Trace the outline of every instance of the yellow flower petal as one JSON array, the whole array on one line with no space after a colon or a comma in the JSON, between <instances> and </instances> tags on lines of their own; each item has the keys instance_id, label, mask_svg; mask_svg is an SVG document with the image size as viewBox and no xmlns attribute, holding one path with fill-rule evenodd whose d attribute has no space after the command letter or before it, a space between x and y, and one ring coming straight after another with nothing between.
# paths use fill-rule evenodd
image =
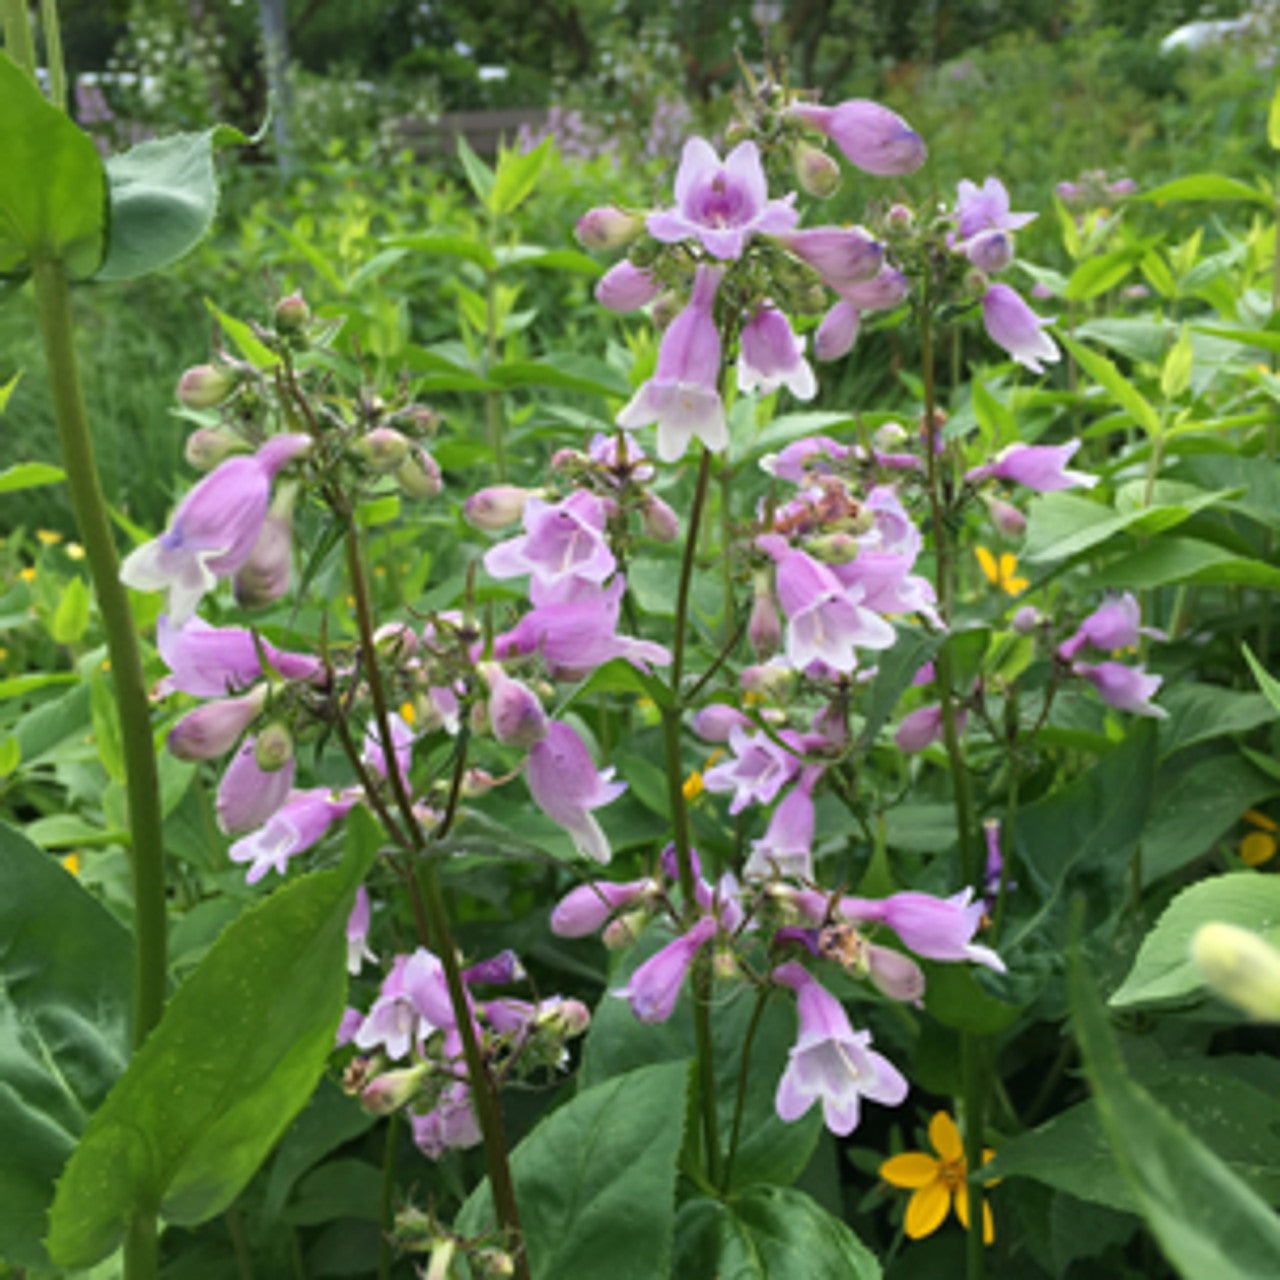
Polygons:
<instances>
[{"instance_id":1,"label":"yellow flower petal","mask_svg":"<svg viewBox=\"0 0 1280 1280\"><path fill-rule=\"evenodd\" d=\"M940 1111L934 1115L930 1122L928 1131L931 1144L943 1160L955 1163L963 1161L964 1155L962 1139L954 1120L948 1113Z\"/></svg>"},{"instance_id":2,"label":"yellow flower petal","mask_svg":"<svg viewBox=\"0 0 1280 1280\"><path fill-rule=\"evenodd\" d=\"M922 1152L907 1152L892 1157L883 1162L879 1170L879 1177L892 1185L905 1188L922 1188L939 1177L940 1161Z\"/></svg>"},{"instance_id":3,"label":"yellow flower petal","mask_svg":"<svg viewBox=\"0 0 1280 1280\"><path fill-rule=\"evenodd\" d=\"M1026 590L1030 584L1029 580L1022 577L1014 576L1005 579L1002 583L1003 590L1011 596L1016 597Z\"/></svg>"},{"instance_id":4,"label":"yellow flower petal","mask_svg":"<svg viewBox=\"0 0 1280 1280\"><path fill-rule=\"evenodd\" d=\"M35 580L37 570L33 567L27 567L19 570L18 577L25 582L29 583Z\"/></svg>"},{"instance_id":5,"label":"yellow flower petal","mask_svg":"<svg viewBox=\"0 0 1280 1280\"><path fill-rule=\"evenodd\" d=\"M84 558L85 554L83 547L77 543L67 543L65 550L68 558L79 561Z\"/></svg>"},{"instance_id":6,"label":"yellow flower petal","mask_svg":"<svg viewBox=\"0 0 1280 1280\"><path fill-rule=\"evenodd\" d=\"M412 701L406 700L399 706L399 714L406 724L412 726L416 724L417 716L416 707Z\"/></svg>"},{"instance_id":7,"label":"yellow flower petal","mask_svg":"<svg viewBox=\"0 0 1280 1280\"><path fill-rule=\"evenodd\" d=\"M1242 815L1244 820L1268 832L1275 833L1280 830L1280 826L1266 814L1250 808Z\"/></svg>"},{"instance_id":8,"label":"yellow flower petal","mask_svg":"<svg viewBox=\"0 0 1280 1280\"><path fill-rule=\"evenodd\" d=\"M45 529L37 529L35 532L36 539L43 545L48 546L56 545L62 541L62 535L57 531Z\"/></svg>"},{"instance_id":9,"label":"yellow flower petal","mask_svg":"<svg viewBox=\"0 0 1280 1280\"><path fill-rule=\"evenodd\" d=\"M80 858L78 853L74 852L64 856L60 860L62 866L74 876L80 875Z\"/></svg>"},{"instance_id":10,"label":"yellow flower petal","mask_svg":"<svg viewBox=\"0 0 1280 1280\"><path fill-rule=\"evenodd\" d=\"M968 1189L966 1185L961 1184L955 1188L955 1206L956 1214L962 1225L967 1230L969 1222L969 1204ZM994 1224L990 1204L984 1198L983 1205L983 1236L984 1244L989 1245L994 1242Z\"/></svg>"},{"instance_id":11,"label":"yellow flower petal","mask_svg":"<svg viewBox=\"0 0 1280 1280\"><path fill-rule=\"evenodd\" d=\"M694 770L685 780L682 787L682 792L685 800L691 802L706 789L700 771Z\"/></svg>"},{"instance_id":12,"label":"yellow flower petal","mask_svg":"<svg viewBox=\"0 0 1280 1280\"><path fill-rule=\"evenodd\" d=\"M988 581L994 585L998 584L1000 576L999 569L995 557L987 548L979 545L975 549L975 554L981 568Z\"/></svg>"},{"instance_id":13,"label":"yellow flower petal","mask_svg":"<svg viewBox=\"0 0 1280 1280\"><path fill-rule=\"evenodd\" d=\"M1241 841L1239 851L1241 859L1249 866L1258 866L1270 860L1276 854L1277 846L1276 838L1263 830L1248 833Z\"/></svg>"},{"instance_id":14,"label":"yellow flower petal","mask_svg":"<svg viewBox=\"0 0 1280 1280\"><path fill-rule=\"evenodd\" d=\"M920 1239L936 1230L946 1218L952 1195L940 1179L915 1191L908 1204L904 1225L907 1236L913 1239Z\"/></svg>"}]
</instances>

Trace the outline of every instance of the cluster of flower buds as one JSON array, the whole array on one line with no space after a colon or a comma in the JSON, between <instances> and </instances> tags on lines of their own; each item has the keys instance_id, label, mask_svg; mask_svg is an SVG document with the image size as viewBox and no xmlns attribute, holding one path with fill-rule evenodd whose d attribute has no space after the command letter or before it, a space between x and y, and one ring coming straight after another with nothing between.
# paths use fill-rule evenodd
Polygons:
<instances>
[{"instance_id":1,"label":"cluster of flower buds","mask_svg":"<svg viewBox=\"0 0 1280 1280\"><path fill-rule=\"evenodd\" d=\"M443 963L421 946L411 954L395 956L368 1013L349 1007L338 1029L338 1045L351 1045L361 1052L347 1067L345 1085L376 1116L407 1109L417 1146L431 1159L439 1159L446 1151L478 1145L482 1136L471 1098L457 1017L450 999ZM514 952L507 951L462 970L475 1039L494 1079L561 1070L568 1064L566 1043L586 1032L591 1015L581 1002L556 996L529 1001L505 994L481 1000L473 993L482 988L508 988L525 980L525 972ZM364 960L372 958L366 943L369 921L369 902L362 889L348 926L349 970L358 974Z\"/></svg>"},{"instance_id":2,"label":"cluster of flower buds","mask_svg":"<svg viewBox=\"0 0 1280 1280\"><path fill-rule=\"evenodd\" d=\"M1135 194L1137 186L1133 179L1126 177L1110 180L1104 170L1083 171L1075 181L1061 181L1054 186L1054 194L1069 208L1079 211L1109 206L1116 201Z\"/></svg>"},{"instance_id":3,"label":"cluster of flower buds","mask_svg":"<svg viewBox=\"0 0 1280 1280\"><path fill-rule=\"evenodd\" d=\"M796 996L799 1031L777 1091L775 1105L780 1118L791 1122L819 1103L830 1130L847 1135L858 1123L861 1098L895 1106L907 1096L907 1082L889 1061L871 1048L870 1031L854 1031L842 1003L793 957L807 953L814 962L834 964L891 1000L918 1004L925 993L925 974L911 955L942 962L975 962L1002 972L1004 965L994 951L972 941L983 920L983 902L973 902L971 890L947 899L909 891L878 900L829 894L776 879L762 885L725 873L714 885L705 879L693 852L694 902L689 913L680 911L675 852L670 846L662 858L662 875L623 883L595 882L576 887L556 905L551 917L552 930L562 937L582 937L603 929L606 942L616 947L630 945L646 927L676 929L677 935L633 969L626 984L611 994L627 1000L636 1019L650 1024L669 1020L695 958L709 952L712 970L720 979L788 989ZM777 758L761 763L759 789L767 793L777 786ZM747 954L762 940L767 942L768 964L762 972L754 972ZM905 951L876 940L882 930L895 936Z\"/></svg>"}]
</instances>

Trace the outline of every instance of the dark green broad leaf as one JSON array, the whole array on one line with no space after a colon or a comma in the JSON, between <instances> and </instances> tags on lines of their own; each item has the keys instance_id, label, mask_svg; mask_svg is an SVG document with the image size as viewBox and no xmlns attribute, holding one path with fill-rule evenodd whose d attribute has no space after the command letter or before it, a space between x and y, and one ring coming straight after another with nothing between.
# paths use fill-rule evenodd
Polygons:
<instances>
[{"instance_id":1,"label":"dark green broad leaf","mask_svg":"<svg viewBox=\"0 0 1280 1280\"><path fill-rule=\"evenodd\" d=\"M1093 581L1098 586L1146 589L1175 584L1242 585L1280 591L1280 570L1262 560L1240 556L1218 545L1197 539L1178 537L1164 537L1107 565L1095 575Z\"/></svg>"},{"instance_id":2,"label":"dark green broad leaf","mask_svg":"<svg viewBox=\"0 0 1280 1280\"><path fill-rule=\"evenodd\" d=\"M1220 1158L1128 1076L1101 999L1077 952L1070 967L1069 984L1073 1019L1101 1124L1129 1192L1169 1261L1186 1280L1252 1280L1280 1274L1280 1220L1267 1203Z\"/></svg>"},{"instance_id":3,"label":"dark green broad leaf","mask_svg":"<svg viewBox=\"0 0 1280 1280\"><path fill-rule=\"evenodd\" d=\"M128 1058L132 948L126 929L53 858L8 827L0 826L0 1049L0 1257L15 1265L42 1268L50 1265L42 1244L54 1182L90 1117L124 1069Z\"/></svg>"},{"instance_id":4,"label":"dark green broad leaf","mask_svg":"<svg viewBox=\"0 0 1280 1280\"><path fill-rule=\"evenodd\" d=\"M673 1280L815 1280L879 1280L883 1272L877 1259L849 1228L804 1193L794 1188L759 1186L724 1202L700 1197L683 1205L678 1218L676 1250L671 1273Z\"/></svg>"},{"instance_id":5,"label":"dark green broad leaf","mask_svg":"<svg viewBox=\"0 0 1280 1280\"><path fill-rule=\"evenodd\" d=\"M740 1143L732 1167L733 1186L742 1187L758 1182L791 1183L807 1165L821 1132L821 1111L817 1107L791 1125L778 1118L773 1102L797 1030L793 1003L778 997L766 1006L757 1027L747 1072ZM581 1073L582 1083L588 1087L651 1063L692 1060L696 1053L696 1039L691 998L685 989L667 1022L651 1026L636 1021L626 1000L608 995L596 1010L584 1049ZM722 1141L727 1142L733 1123L745 1035L752 1016L755 999L740 983L713 991L711 1025L716 1076L717 1114ZM615 963L609 986L611 991L625 986L635 968L670 940L670 935L655 927Z\"/></svg>"},{"instance_id":6,"label":"dark green broad leaf","mask_svg":"<svg viewBox=\"0 0 1280 1280\"><path fill-rule=\"evenodd\" d=\"M893 712L899 700L923 664L934 657L946 637L899 625L897 629L898 638L893 646L878 657L876 675L870 683L866 705L866 720L860 735L860 744L869 746Z\"/></svg>"},{"instance_id":7,"label":"dark green broad leaf","mask_svg":"<svg viewBox=\"0 0 1280 1280\"><path fill-rule=\"evenodd\" d=\"M181 258L207 235L217 209L218 185L212 156L216 146L231 141L248 142L240 132L220 126L200 133L185 133L141 143L106 161L110 206L109 240L106 257L95 278L108 281L134 278L157 270Z\"/></svg>"},{"instance_id":8,"label":"dark green broad leaf","mask_svg":"<svg viewBox=\"0 0 1280 1280\"><path fill-rule=\"evenodd\" d=\"M1203 977L1191 958L1191 940L1201 925L1210 922L1224 922L1257 932L1274 944L1280 941L1280 880L1256 871L1239 871L1204 880L1182 891L1176 896L1143 941L1131 971L1111 998L1111 1005L1122 1008L1180 1000L1205 993Z\"/></svg>"},{"instance_id":9,"label":"dark green broad leaf","mask_svg":"<svg viewBox=\"0 0 1280 1280\"><path fill-rule=\"evenodd\" d=\"M512 1153L511 1168L533 1280L567 1280L602 1276L614 1280L667 1280L675 1224L675 1185L682 1134L688 1062L672 1061L640 1068L584 1091L540 1122ZM455 1223L460 1232L471 1237L492 1229L495 1221L488 1180L475 1189Z\"/></svg>"},{"instance_id":10,"label":"dark green broad leaf","mask_svg":"<svg viewBox=\"0 0 1280 1280\"><path fill-rule=\"evenodd\" d=\"M152 1207L171 1223L192 1226L222 1211L235 1198L313 1091L327 1060L346 999L345 926L355 889L376 854L380 831L364 810L353 810L348 819L347 855L340 867L294 879L231 924L171 1000L163 1017L93 1119L59 1183L51 1215L48 1248L55 1261L66 1267L89 1266L117 1247L135 1210Z\"/></svg>"},{"instance_id":11,"label":"dark green broad leaf","mask_svg":"<svg viewBox=\"0 0 1280 1280\"><path fill-rule=\"evenodd\" d=\"M1155 1063L1134 1071L1134 1078L1170 1115L1188 1128L1270 1204L1280 1203L1280 1061L1260 1056L1252 1059L1231 1057ZM1038 1128L1002 1144L996 1158L982 1169L985 1180L1013 1176L1029 1177L1088 1201L1126 1211L1136 1211L1136 1203L1113 1157L1092 1099L1069 1108Z\"/></svg>"},{"instance_id":12,"label":"dark green broad leaf","mask_svg":"<svg viewBox=\"0 0 1280 1280\"><path fill-rule=\"evenodd\" d=\"M1161 722L1158 733L1160 756L1165 757L1195 743L1222 736L1247 732L1275 719L1280 709L1261 694L1235 691L1221 686L1180 681L1161 693L1160 703L1169 714L1169 719Z\"/></svg>"},{"instance_id":13,"label":"dark green broad leaf","mask_svg":"<svg viewBox=\"0 0 1280 1280\"><path fill-rule=\"evenodd\" d=\"M631 394L631 389L625 378L604 361L585 356L563 355L540 360L507 361L494 366L488 374L491 380L503 387L512 388L539 386L596 395L626 398Z\"/></svg>"},{"instance_id":14,"label":"dark green broad leaf","mask_svg":"<svg viewBox=\"0 0 1280 1280\"><path fill-rule=\"evenodd\" d=\"M105 175L102 162L91 138L45 99L32 80L7 54L0 52L0 197L0 276L28 273L32 258L61 259L71 278L91 276L102 260L107 216Z\"/></svg>"}]
</instances>

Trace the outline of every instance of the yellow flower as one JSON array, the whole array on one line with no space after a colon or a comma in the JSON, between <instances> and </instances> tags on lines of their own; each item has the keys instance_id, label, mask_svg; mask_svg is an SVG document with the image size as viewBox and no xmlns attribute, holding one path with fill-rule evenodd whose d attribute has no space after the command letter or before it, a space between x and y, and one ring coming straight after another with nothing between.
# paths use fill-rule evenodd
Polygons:
<instances>
[{"instance_id":1,"label":"yellow flower","mask_svg":"<svg viewBox=\"0 0 1280 1280\"><path fill-rule=\"evenodd\" d=\"M73 560L78 561L84 558L85 554L83 547L79 543L67 543L65 550L68 557Z\"/></svg>"},{"instance_id":2,"label":"yellow flower","mask_svg":"<svg viewBox=\"0 0 1280 1280\"><path fill-rule=\"evenodd\" d=\"M1241 840L1239 848L1239 855L1242 861L1252 867L1260 866L1268 861L1277 853L1277 842L1275 835L1278 829L1276 822L1261 812L1250 809L1243 814L1244 821L1260 829L1248 832Z\"/></svg>"},{"instance_id":3,"label":"yellow flower","mask_svg":"<svg viewBox=\"0 0 1280 1280\"><path fill-rule=\"evenodd\" d=\"M402 719L411 727L416 724L417 718L417 709L412 701L406 700L399 706L399 713Z\"/></svg>"},{"instance_id":4,"label":"yellow flower","mask_svg":"<svg viewBox=\"0 0 1280 1280\"><path fill-rule=\"evenodd\" d=\"M50 546L58 544L62 541L62 535L56 531L44 529L36 529L35 534L38 541L45 546Z\"/></svg>"},{"instance_id":5,"label":"yellow flower","mask_svg":"<svg viewBox=\"0 0 1280 1280\"><path fill-rule=\"evenodd\" d=\"M28 566L19 571L18 576L23 582L31 583L36 578L36 568Z\"/></svg>"},{"instance_id":6,"label":"yellow flower","mask_svg":"<svg viewBox=\"0 0 1280 1280\"><path fill-rule=\"evenodd\" d=\"M682 789L685 800L691 802L706 789L701 772L694 770L684 781Z\"/></svg>"},{"instance_id":7,"label":"yellow flower","mask_svg":"<svg viewBox=\"0 0 1280 1280\"><path fill-rule=\"evenodd\" d=\"M79 854L74 852L65 856L60 859L62 866L74 876L79 876L81 863Z\"/></svg>"},{"instance_id":8,"label":"yellow flower","mask_svg":"<svg viewBox=\"0 0 1280 1280\"><path fill-rule=\"evenodd\" d=\"M952 1118L946 1112L937 1112L929 1123L929 1139L937 1155L920 1152L906 1152L886 1160L880 1167L880 1177L892 1185L913 1190L905 1215L905 1230L908 1237L918 1239L931 1234L943 1223L952 1205L961 1224L967 1228L969 1220L969 1193L966 1180L967 1168L961 1136ZM983 1242L990 1245L994 1239L994 1224L989 1204L983 1200ZM984 1149L983 1164L995 1154L991 1149Z\"/></svg>"},{"instance_id":9,"label":"yellow flower","mask_svg":"<svg viewBox=\"0 0 1280 1280\"><path fill-rule=\"evenodd\" d=\"M998 561L991 551L982 546L977 546L975 552L981 568L988 581L1011 596L1018 596L1030 586L1029 580L1018 575L1018 565L1016 556L1009 552L1002 553Z\"/></svg>"}]
</instances>

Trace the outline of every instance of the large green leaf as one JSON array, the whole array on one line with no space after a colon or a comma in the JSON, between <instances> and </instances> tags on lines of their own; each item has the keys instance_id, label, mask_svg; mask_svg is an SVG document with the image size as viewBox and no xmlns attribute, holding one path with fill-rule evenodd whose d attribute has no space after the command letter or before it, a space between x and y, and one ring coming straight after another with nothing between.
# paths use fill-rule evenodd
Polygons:
<instances>
[{"instance_id":1,"label":"large green leaf","mask_svg":"<svg viewBox=\"0 0 1280 1280\"><path fill-rule=\"evenodd\" d=\"M543 1120L512 1152L511 1167L532 1280L583 1280L604 1276L612 1280L667 1280L675 1222L674 1202L678 1155L681 1143L688 1064L680 1060L644 1067L585 1091ZM494 1216L488 1180L484 1181L466 1202L456 1224L462 1234L477 1235L493 1227Z\"/></svg>"},{"instance_id":2,"label":"large green leaf","mask_svg":"<svg viewBox=\"0 0 1280 1280\"><path fill-rule=\"evenodd\" d=\"M1182 891L1168 906L1143 942L1130 973L1110 1000L1115 1007L1128 1007L1184 999L1204 993L1204 979L1191 958L1191 940L1201 925L1213 921L1229 923L1257 932L1273 943L1280 942L1280 879L1251 871L1224 874L1198 883Z\"/></svg>"},{"instance_id":3,"label":"large green leaf","mask_svg":"<svg viewBox=\"0 0 1280 1280\"><path fill-rule=\"evenodd\" d=\"M1126 379L1113 362L1070 338L1063 336L1062 341L1084 370L1104 388L1137 425L1149 434L1156 434L1160 428L1160 419L1156 410L1134 385Z\"/></svg>"},{"instance_id":4,"label":"large green leaf","mask_svg":"<svg viewBox=\"0 0 1280 1280\"><path fill-rule=\"evenodd\" d=\"M93 1119L59 1183L51 1215L48 1248L56 1263L73 1268L91 1265L118 1245L133 1214L140 1208L157 1209L170 1223L196 1224L225 1209L251 1177L285 1128L310 1097L330 1052L346 996L345 925L355 889L377 850L380 832L362 809L348 816L348 853L340 868L295 878L231 924L171 1000L163 1017Z\"/></svg>"},{"instance_id":5,"label":"large green leaf","mask_svg":"<svg viewBox=\"0 0 1280 1280\"><path fill-rule=\"evenodd\" d=\"M15 465L0 473L0 494L61 482L65 477L64 469L46 463L36 462L29 462Z\"/></svg>"},{"instance_id":6,"label":"large green leaf","mask_svg":"<svg viewBox=\"0 0 1280 1280\"><path fill-rule=\"evenodd\" d=\"M1261 559L1243 557L1213 543L1185 537L1163 537L1136 551L1111 562L1096 574L1093 580L1097 586L1146 589L1179 583L1204 584L1239 584L1280 591L1280 570Z\"/></svg>"},{"instance_id":7,"label":"large green leaf","mask_svg":"<svg viewBox=\"0 0 1280 1280\"><path fill-rule=\"evenodd\" d=\"M1069 982L1073 1020L1101 1122L1122 1175L1139 1210L1174 1268L1187 1280L1252 1280L1280 1274L1280 1220L1256 1192L1128 1076L1101 1000L1078 954L1070 967Z\"/></svg>"},{"instance_id":8,"label":"large green leaf","mask_svg":"<svg viewBox=\"0 0 1280 1280\"><path fill-rule=\"evenodd\" d=\"M761 1186L726 1201L699 1198L682 1207L677 1224L677 1245L671 1273L673 1280L848 1280L878 1280L882 1273L878 1260L843 1222L831 1215L803 1192L793 1188Z\"/></svg>"},{"instance_id":9,"label":"large green leaf","mask_svg":"<svg viewBox=\"0 0 1280 1280\"><path fill-rule=\"evenodd\" d=\"M1134 1079L1270 1203L1280 1203L1280 1063L1272 1058L1227 1058L1157 1062L1134 1071ZM1029 1177L1092 1202L1127 1211L1136 1209L1136 1202L1117 1167L1092 1100L1064 1110L1040 1127L1002 1144L996 1158L983 1168L984 1180L1020 1175Z\"/></svg>"},{"instance_id":10,"label":"large green leaf","mask_svg":"<svg viewBox=\"0 0 1280 1280\"><path fill-rule=\"evenodd\" d=\"M54 859L8 827L0 826L0 1053L0 1258L35 1269L49 1266L42 1243L55 1180L89 1118L124 1069L128 1057L132 950L127 930Z\"/></svg>"},{"instance_id":11,"label":"large green leaf","mask_svg":"<svg viewBox=\"0 0 1280 1280\"><path fill-rule=\"evenodd\" d=\"M214 147L229 138L245 139L235 131L217 128L198 133L184 133L140 143L106 162L110 204L110 231L106 257L96 278L110 281L137 277L159 269L179 259L202 240L210 228L217 207L218 187L213 161Z\"/></svg>"},{"instance_id":12,"label":"large green leaf","mask_svg":"<svg viewBox=\"0 0 1280 1280\"><path fill-rule=\"evenodd\" d=\"M91 276L102 259L106 226L106 184L102 162L91 138L44 98L30 77L7 54L0 52L0 189L0 276L28 273L32 258L60 259L73 279Z\"/></svg>"},{"instance_id":13,"label":"large green leaf","mask_svg":"<svg viewBox=\"0 0 1280 1280\"><path fill-rule=\"evenodd\" d=\"M865 708L865 722L859 736L860 746L869 746L893 712L901 697L925 662L933 658L942 644L945 637L902 625L898 625L896 643L879 657L876 674L870 683Z\"/></svg>"},{"instance_id":14,"label":"large green leaf","mask_svg":"<svg viewBox=\"0 0 1280 1280\"><path fill-rule=\"evenodd\" d=\"M1136 195L1133 199L1161 203L1166 201L1227 200L1247 200L1271 207L1271 200L1266 193L1227 176L1209 173L1189 175L1170 181L1147 192Z\"/></svg>"},{"instance_id":15,"label":"large green leaf","mask_svg":"<svg viewBox=\"0 0 1280 1280\"><path fill-rule=\"evenodd\" d=\"M1260 694L1234 691L1221 686L1181 681L1162 691L1160 702L1170 717L1160 724L1158 734L1160 756L1167 756L1195 743L1221 736L1246 732L1274 720L1280 712L1280 708Z\"/></svg>"},{"instance_id":16,"label":"large green leaf","mask_svg":"<svg viewBox=\"0 0 1280 1280\"><path fill-rule=\"evenodd\" d=\"M732 1169L734 1188L757 1182L790 1183L805 1169L821 1131L821 1116L817 1108L790 1125L779 1118L774 1105L777 1087L795 1036L795 1016L789 1001L775 999L765 1008L756 1031L747 1076L740 1141ZM625 1000L608 995L596 1011L584 1049L580 1078L587 1087L651 1063L694 1058L697 1049L691 997L687 990L681 994L671 1018L658 1026L638 1023ZM739 985L736 999L729 998L728 989L715 991L712 1000L712 1034L719 1128L723 1143L729 1139L736 1105L743 1042L755 1003ZM671 938L655 927L614 964L609 989L624 987L634 969Z\"/></svg>"}]
</instances>

